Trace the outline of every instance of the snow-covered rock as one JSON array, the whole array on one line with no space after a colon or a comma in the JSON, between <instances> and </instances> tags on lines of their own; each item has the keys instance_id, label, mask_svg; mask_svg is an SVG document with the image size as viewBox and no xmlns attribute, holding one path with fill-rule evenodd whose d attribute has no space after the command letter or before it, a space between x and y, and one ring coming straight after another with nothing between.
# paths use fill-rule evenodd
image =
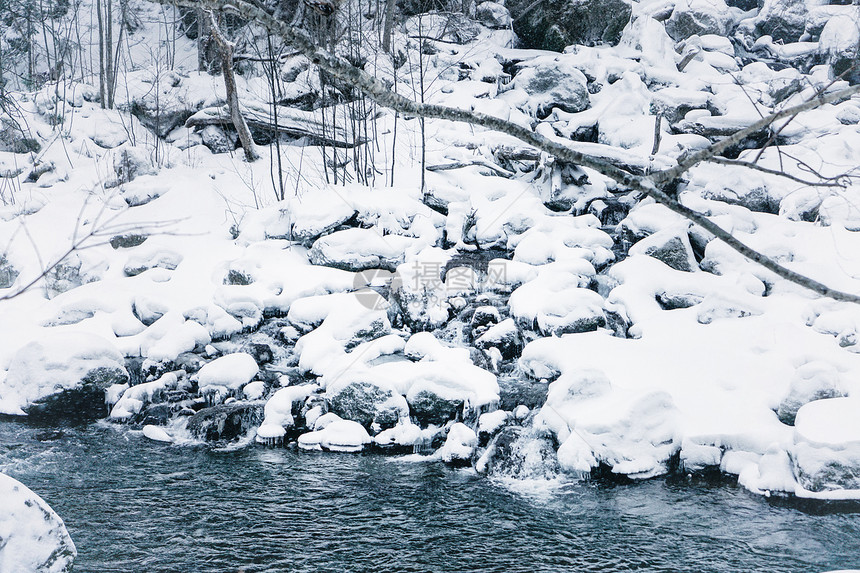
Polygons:
<instances>
[{"instance_id":1,"label":"snow-covered rock","mask_svg":"<svg viewBox=\"0 0 860 573\"><path fill-rule=\"evenodd\" d=\"M327 414L321 418L317 420L314 431L303 434L298 438L298 447L304 450L320 450L333 452L352 453L359 452L372 441L364 427L357 422L349 420L343 420L333 414Z\"/></svg>"},{"instance_id":2,"label":"snow-covered rock","mask_svg":"<svg viewBox=\"0 0 860 573\"><path fill-rule=\"evenodd\" d=\"M508 0L504 3L510 10L516 24L514 28L527 47L531 47L559 51L572 44L584 44L589 45L599 42L613 43L617 41L623 28L630 19L631 7L629 3L619 0L567 0L548 4L541 10L535 10L531 8L532 3L527 0Z\"/></svg>"},{"instance_id":3,"label":"snow-covered rock","mask_svg":"<svg viewBox=\"0 0 860 573\"><path fill-rule=\"evenodd\" d=\"M208 408L202 409L188 419L187 427L190 432L199 438L211 441L232 440L246 435L261 424L264 419L264 405L259 402L233 402L228 404L221 404Z\"/></svg>"},{"instance_id":4,"label":"snow-covered rock","mask_svg":"<svg viewBox=\"0 0 860 573\"><path fill-rule=\"evenodd\" d=\"M464 465L469 463L478 443L478 437L474 430L461 423L455 423L449 430L445 443L437 452L444 462L455 465Z\"/></svg>"},{"instance_id":5,"label":"snow-covered rock","mask_svg":"<svg viewBox=\"0 0 860 573\"><path fill-rule=\"evenodd\" d=\"M779 404L777 414L781 422L793 425L799 409L806 404L816 400L841 397L845 394L840 383L838 370L832 365L824 362L813 362L805 364L798 368L791 382L788 393Z\"/></svg>"},{"instance_id":6,"label":"snow-covered rock","mask_svg":"<svg viewBox=\"0 0 860 573\"><path fill-rule=\"evenodd\" d=\"M308 253L309 259L313 264L333 267L353 272L378 268L394 271L399 264L403 262L406 248L412 243L409 238L393 235L382 235L371 229L354 228L335 232L317 239Z\"/></svg>"},{"instance_id":7,"label":"snow-covered rock","mask_svg":"<svg viewBox=\"0 0 860 573\"><path fill-rule=\"evenodd\" d=\"M44 419L57 418L80 419L97 418L105 415L105 389L114 384L122 384L129 380L122 356L111 342L97 335L77 333L51 333L25 345L13 356L5 378L0 384L0 412L15 415L25 414Z\"/></svg>"},{"instance_id":8,"label":"snow-covered rock","mask_svg":"<svg viewBox=\"0 0 860 573\"><path fill-rule=\"evenodd\" d=\"M806 490L817 493L828 492L847 492L852 489L856 495L860 495L860 414L860 399L852 397L817 400L809 403L799 409L795 422L795 435L792 455L798 483Z\"/></svg>"},{"instance_id":9,"label":"snow-covered rock","mask_svg":"<svg viewBox=\"0 0 860 573\"><path fill-rule=\"evenodd\" d=\"M475 17L480 23L489 28L493 28L497 29L510 27L512 21L510 13L505 6L496 2L489 1L478 4Z\"/></svg>"},{"instance_id":10,"label":"snow-covered rock","mask_svg":"<svg viewBox=\"0 0 860 573\"><path fill-rule=\"evenodd\" d=\"M526 107L532 113L540 118L544 118L555 108L571 113L575 113L588 108L590 101L587 85L587 80L584 74L565 59L556 59L542 58L519 71L512 82L513 87L524 90L529 97Z\"/></svg>"},{"instance_id":11,"label":"snow-covered rock","mask_svg":"<svg viewBox=\"0 0 860 573\"><path fill-rule=\"evenodd\" d=\"M647 255L662 261L667 265L679 271L691 272L699 268L692 250L686 226L662 230L638 242L630 248L629 255L641 254Z\"/></svg>"},{"instance_id":12,"label":"snow-covered rock","mask_svg":"<svg viewBox=\"0 0 860 573\"><path fill-rule=\"evenodd\" d=\"M233 353L218 358L204 365L196 375L199 390L201 394L235 392L252 380L259 370L258 364L249 353Z\"/></svg>"},{"instance_id":13,"label":"snow-covered rock","mask_svg":"<svg viewBox=\"0 0 860 573\"><path fill-rule=\"evenodd\" d=\"M670 36L676 40L683 40L695 35L701 36L711 34L724 36L730 31L733 21L729 8L723 0L683 0L676 3L671 15L666 24L666 29Z\"/></svg>"},{"instance_id":14,"label":"snow-covered rock","mask_svg":"<svg viewBox=\"0 0 860 573\"><path fill-rule=\"evenodd\" d=\"M69 534L63 521L44 500L18 481L0 472L0 497L4 501L0 505L0 570L18 573L67 573L71 572L77 549Z\"/></svg>"},{"instance_id":15,"label":"snow-covered rock","mask_svg":"<svg viewBox=\"0 0 860 573\"><path fill-rule=\"evenodd\" d=\"M512 293L509 303L513 317L522 328L538 332L544 336L558 336L568 333L593 331L606 324L603 312L603 299L595 292L583 287L587 282L587 275L562 271L545 270L536 279L521 286Z\"/></svg>"},{"instance_id":16,"label":"snow-covered rock","mask_svg":"<svg viewBox=\"0 0 860 573\"><path fill-rule=\"evenodd\" d=\"M348 375L329 384L326 389L326 398L330 405L330 410L342 418L358 422L368 429L373 425L383 429L391 428L404 419L408 419L409 409L405 399L383 381L368 379L354 378Z\"/></svg>"}]
</instances>

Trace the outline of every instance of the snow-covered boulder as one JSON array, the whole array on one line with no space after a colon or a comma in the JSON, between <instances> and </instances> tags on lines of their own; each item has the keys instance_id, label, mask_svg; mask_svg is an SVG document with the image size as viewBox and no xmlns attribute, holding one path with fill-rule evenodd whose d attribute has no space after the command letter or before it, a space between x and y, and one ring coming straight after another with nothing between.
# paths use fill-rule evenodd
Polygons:
<instances>
[{"instance_id":1,"label":"snow-covered boulder","mask_svg":"<svg viewBox=\"0 0 860 573\"><path fill-rule=\"evenodd\" d=\"M583 277L572 273L543 271L536 279L521 286L512 293L509 302L512 316L521 328L538 332L544 336L559 336L566 333L585 332L594 330L605 325L602 296L593 291L583 287Z\"/></svg>"},{"instance_id":2,"label":"snow-covered boulder","mask_svg":"<svg viewBox=\"0 0 860 573\"><path fill-rule=\"evenodd\" d=\"M307 385L290 386L280 389L269 398L264 407L264 419L257 431L256 441L273 445L282 443L287 429L295 426L296 422L293 412L298 409L302 402L318 388L315 384L305 384Z\"/></svg>"},{"instance_id":3,"label":"snow-covered boulder","mask_svg":"<svg viewBox=\"0 0 860 573\"><path fill-rule=\"evenodd\" d=\"M844 396L837 369L833 365L823 362L810 362L798 368L792 381L787 394L780 403L777 412L780 421L790 425L794 424L796 416L800 408L806 404L816 400L835 398Z\"/></svg>"},{"instance_id":4,"label":"snow-covered boulder","mask_svg":"<svg viewBox=\"0 0 860 573\"><path fill-rule=\"evenodd\" d=\"M403 262L405 250L412 241L409 238L395 235L383 235L371 229L354 228L343 230L321 237L315 241L308 254L310 260L314 265L327 266L354 272L378 268L394 271L399 264Z\"/></svg>"},{"instance_id":5,"label":"snow-covered boulder","mask_svg":"<svg viewBox=\"0 0 860 573\"><path fill-rule=\"evenodd\" d=\"M125 145L115 151L113 155L113 167L117 183L122 184L127 183L142 175L150 175L154 174L158 171L153 164L153 160L151 154L151 150L140 147L129 145Z\"/></svg>"},{"instance_id":6,"label":"snow-covered boulder","mask_svg":"<svg viewBox=\"0 0 860 573\"><path fill-rule=\"evenodd\" d=\"M341 419L332 412L319 418L315 425L315 430L301 435L298 439L299 448L310 451L319 450L334 452L353 453L360 452L368 444L372 442L370 436L362 425L354 421Z\"/></svg>"},{"instance_id":7,"label":"snow-covered boulder","mask_svg":"<svg viewBox=\"0 0 860 573\"><path fill-rule=\"evenodd\" d=\"M147 405L163 400L164 394L167 390L175 388L178 382L178 377L176 373L171 372L165 374L158 379L133 386L125 390L113 406L109 416L111 420L129 421L142 412Z\"/></svg>"},{"instance_id":8,"label":"snow-covered boulder","mask_svg":"<svg viewBox=\"0 0 860 573\"><path fill-rule=\"evenodd\" d=\"M492 348L497 348L503 359L509 360L517 357L523 348L523 342L515 322L512 318L508 318L498 324L490 326L475 342L475 347L485 350Z\"/></svg>"},{"instance_id":9,"label":"snow-covered boulder","mask_svg":"<svg viewBox=\"0 0 860 573\"><path fill-rule=\"evenodd\" d=\"M662 230L634 244L629 251L630 256L639 254L650 256L663 262L670 267L679 271L692 272L698 268L686 228L685 226L671 228Z\"/></svg>"},{"instance_id":10,"label":"snow-covered boulder","mask_svg":"<svg viewBox=\"0 0 860 573\"><path fill-rule=\"evenodd\" d=\"M632 391L613 388L603 371L588 369L566 372L550 385L546 402L535 421L535 428L546 427L554 432L559 443L564 444L571 440L560 453L563 466L576 472L585 472L584 461L593 460L592 468L599 463L608 466L612 472L635 478L647 478L666 473L672 456L678 451L680 445L678 419L679 412L669 393L658 391Z\"/></svg>"},{"instance_id":11,"label":"snow-covered boulder","mask_svg":"<svg viewBox=\"0 0 860 573\"><path fill-rule=\"evenodd\" d=\"M20 482L0 472L0 497L3 501L0 505L0 571L15 573L70 573L77 551L63 521L43 499Z\"/></svg>"},{"instance_id":12,"label":"snow-covered boulder","mask_svg":"<svg viewBox=\"0 0 860 573\"><path fill-rule=\"evenodd\" d=\"M478 444L478 437L474 430L462 423L455 423L449 430L446 440L443 446L439 449L438 454L444 462L454 465L468 465L475 450Z\"/></svg>"},{"instance_id":13,"label":"snow-covered boulder","mask_svg":"<svg viewBox=\"0 0 860 573\"><path fill-rule=\"evenodd\" d=\"M268 219L262 222L266 238L295 240L308 247L318 238L329 233L355 216L357 212L353 205L343 199L343 192L326 189L316 189L314 192L292 198L286 206L267 213Z\"/></svg>"},{"instance_id":14,"label":"snow-covered boulder","mask_svg":"<svg viewBox=\"0 0 860 573\"><path fill-rule=\"evenodd\" d=\"M787 44L798 41L805 29L809 8L828 3L821 0L764 0L763 4L756 19L756 30L758 34L771 36L774 40L781 41Z\"/></svg>"},{"instance_id":15,"label":"snow-covered boulder","mask_svg":"<svg viewBox=\"0 0 860 573\"><path fill-rule=\"evenodd\" d=\"M477 21L491 29L501 29L509 27L512 21L510 13L505 6L496 2L489 1L480 3L477 7L475 17Z\"/></svg>"},{"instance_id":16,"label":"snow-covered boulder","mask_svg":"<svg viewBox=\"0 0 860 573\"><path fill-rule=\"evenodd\" d=\"M237 137L234 132L229 132L226 128L215 125L208 125L203 128L199 134L204 145L215 154L232 152L236 147Z\"/></svg>"},{"instance_id":17,"label":"snow-covered boulder","mask_svg":"<svg viewBox=\"0 0 860 573\"><path fill-rule=\"evenodd\" d=\"M492 437L493 437L512 419L512 414L504 410L497 410L480 415L478 422L477 432L479 440L479 445L486 446Z\"/></svg>"},{"instance_id":18,"label":"snow-covered boulder","mask_svg":"<svg viewBox=\"0 0 860 573\"><path fill-rule=\"evenodd\" d=\"M31 418L46 419L94 419L105 416L105 391L110 385L127 383L129 377L124 365L124 359L112 343L96 335L80 333L52 333L23 346L12 358L5 380L0 383L0 413L16 415L28 414Z\"/></svg>"},{"instance_id":19,"label":"snow-covered boulder","mask_svg":"<svg viewBox=\"0 0 860 573\"><path fill-rule=\"evenodd\" d=\"M218 358L204 365L199 371L196 376L198 383L199 392L204 395L209 394L221 393L225 395L230 392L235 393L243 386L252 380L259 370L258 364L249 353L233 353Z\"/></svg>"},{"instance_id":20,"label":"snow-covered boulder","mask_svg":"<svg viewBox=\"0 0 860 573\"><path fill-rule=\"evenodd\" d=\"M524 90L530 96L526 105L529 111L539 118L545 118L556 108L572 113L579 112L589 107L590 101L586 78L584 74L565 59L540 58L535 64L522 68L516 75L512 83L513 87Z\"/></svg>"},{"instance_id":21,"label":"snow-covered boulder","mask_svg":"<svg viewBox=\"0 0 860 573\"><path fill-rule=\"evenodd\" d=\"M795 422L795 433L792 457L798 483L807 490L813 492L843 492L847 490L860 490L860 399L851 397L819 400L808 403L799 409Z\"/></svg>"},{"instance_id":22,"label":"snow-covered boulder","mask_svg":"<svg viewBox=\"0 0 860 573\"><path fill-rule=\"evenodd\" d=\"M821 32L819 40L819 50L823 57L825 62L832 66L834 75L840 75L857 64L860 53L860 10L855 6L854 12L849 14L841 15L829 19ZM860 80L860 72L855 67L846 79L856 82Z\"/></svg>"},{"instance_id":23,"label":"snow-covered boulder","mask_svg":"<svg viewBox=\"0 0 860 573\"><path fill-rule=\"evenodd\" d=\"M695 35L700 35L714 34L724 36L730 31L733 21L729 8L723 0L683 0L676 3L671 15L666 24L666 30L672 38L678 41L683 40Z\"/></svg>"}]
</instances>

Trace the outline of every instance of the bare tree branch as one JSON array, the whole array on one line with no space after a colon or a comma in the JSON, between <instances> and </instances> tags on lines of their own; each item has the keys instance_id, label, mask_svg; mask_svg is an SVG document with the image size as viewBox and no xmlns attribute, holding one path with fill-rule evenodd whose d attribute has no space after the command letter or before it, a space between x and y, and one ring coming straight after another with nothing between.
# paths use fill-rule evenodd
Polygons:
<instances>
[{"instance_id":1,"label":"bare tree branch","mask_svg":"<svg viewBox=\"0 0 860 573\"><path fill-rule=\"evenodd\" d=\"M763 130L782 118L793 117L801 113L821 106L825 104L849 98L855 94L860 93L860 84L829 93L820 93L815 97L801 104L784 109L767 116L728 137L680 161L674 167L651 175L656 184L671 182L696 165L710 158L720 154L728 148L739 143L751 135Z\"/></svg>"},{"instance_id":2,"label":"bare tree branch","mask_svg":"<svg viewBox=\"0 0 860 573\"><path fill-rule=\"evenodd\" d=\"M707 159L705 161L718 164L739 166L762 172L768 174L782 177L801 184L813 187L845 188L848 185L839 181L843 176L829 179L836 182L831 182L807 180L801 178L780 170L764 167L754 162L728 159L720 156L715 156ZM851 177L846 175L845 177Z\"/></svg>"}]
</instances>

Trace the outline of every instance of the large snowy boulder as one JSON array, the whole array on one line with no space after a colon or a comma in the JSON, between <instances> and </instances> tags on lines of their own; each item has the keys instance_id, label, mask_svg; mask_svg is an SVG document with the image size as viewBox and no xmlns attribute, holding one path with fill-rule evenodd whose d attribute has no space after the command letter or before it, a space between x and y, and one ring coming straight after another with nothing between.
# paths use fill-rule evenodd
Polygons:
<instances>
[{"instance_id":1,"label":"large snowy boulder","mask_svg":"<svg viewBox=\"0 0 860 573\"><path fill-rule=\"evenodd\" d=\"M794 424L799 409L808 403L817 400L842 397L844 394L840 383L838 370L832 365L824 362L810 362L798 368L792 381L788 392L779 404L777 412L780 421L789 425Z\"/></svg>"},{"instance_id":2,"label":"large snowy boulder","mask_svg":"<svg viewBox=\"0 0 860 573\"><path fill-rule=\"evenodd\" d=\"M110 342L98 336L84 333L52 333L25 345L13 356L5 380L0 383L0 413L16 415L28 414L31 418L44 419L93 419L102 417L106 414L105 401L105 391L110 385L127 383L129 377L124 365L123 357Z\"/></svg>"},{"instance_id":3,"label":"large snowy boulder","mask_svg":"<svg viewBox=\"0 0 860 573\"><path fill-rule=\"evenodd\" d=\"M812 401L799 409L795 422L795 432L793 458L797 481L805 489L812 492L822 492L846 490L860 490L860 399L853 397Z\"/></svg>"},{"instance_id":4,"label":"large snowy boulder","mask_svg":"<svg viewBox=\"0 0 860 573\"><path fill-rule=\"evenodd\" d=\"M583 287L583 277L572 273L544 271L535 279L517 288L510 297L511 314L521 328L535 331L544 336L561 336L561 334L593 331L606 324L603 312L603 298L595 292Z\"/></svg>"},{"instance_id":5,"label":"large snowy boulder","mask_svg":"<svg viewBox=\"0 0 860 573\"><path fill-rule=\"evenodd\" d=\"M307 385L290 386L280 389L271 396L264 406L264 419L257 431L256 441L273 445L282 443L287 429L296 426L296 421L293 412L298 410L304 400L318 388L315 384L305 384Z\"/></svg>"},{"instance_id":6,"label":"large snowy boulder","mask_svg":"<svg viewBox=\"0 0 860 573\"><path fill-rule=\"evenodd\" d=\"M411 242L410 238L394 235L384 235L372 229L350 228L321 237L314 242L308 254L310 260L314 265L327 266L354 272L378 268L394 271L404 259L404 252Z\"/></svg>"},{"instance_id":7,"label":"large snowy boulder","mask_svg":"<svg viewBox=\"0 0 860 573\"><path fill-rule=\"evenodd\" d=\"M723 0L684 0L676 3L673 11L669 19L666 23L666 30L673 39L680 41L695 35L700 35L714 34L724 36L730 31L733 21L729 8Z\"/></svg>"},{"instance_id":8,"label":"large snowy boulder","mask_svg":"<svg viewBox=\"0 0 860 573\"><path fill-rule=\"evenodd\" d=\"M860 82L860 72L855 68L860 57L860 10L855 6L854 13L839 15L829 19L822 30L819 39L819 49L826 63L832 66L834 75L840 75L853 68L846 79L855 83Z\"/></svg>"},{"instance_id":9,"label":"large snowy boulder","mask_svg":"<svg viewBox=\"0 0 860 573\"><path fill-rule=\"evenodd\" d=\"M527 108L539 118L545 118L556 108L572 113L579 112L589 107L590 101L586 77L581 71L563 59L542 58L535 64L520 70L512 81L513 87L524 90L529 96Z\"/></svg>"},{"instance_id":10,"label":"large snowy boulder","mask_svg":"<svg viewBox=\"0 0 860 573\"><path fill-rule=\"evenodd\" d=\"M504 5L510 10L514 23L514 30L526 47L562 51L567 45L575 44L614 43L619 39L622 30L629 20L631 13L631 4L623 0L550 0L541 4L539 9L534 9L534 3L530 0L507 0Z\"/></svg>"},{"instance_id":11,"label":"large snowy boulder","mask_svg":"<svg viewBox=\"0 0 860 573\"><path fill-rule=\"evenodd\" d=\"M241 387L251 381L259 370L258 364L249 353L234 353L220 357L204 365L197 374L198 387L201 394L213 394L220 393L224 395L237 392Z\"/></svg>"},{"instance_id":12,"label":"large snowy boulder","mask_svg":"<svg viewBox=\"0 0 860 573\"><path fill-rule=\"evenodd\" d=\"M672 457L679 450L680 444L678 419L679 412L670 394L660 391L633 391L612 387L603 371L592 369L566 371L549 386L546 403L535 420L534 427L546 427L552 430L563 448L559 449L559 459L564 470L578 473L588 473L587 463L593 468L601 464L609 467L613 473L626 475L633 478L647 478L666 473Z\"/></svg>"},{"instance_id":13,"label":"large snowy boulder","mask_svg":"<svg viewBox=\"0 0 860 573\"><path fill-rule=\"evenodd\" d=\"M20 482L0 472L0 523L0 571L13 573L67 573L71 571L77 551L63 521L44 500Z\"/></svg>"},{"instance_id":14,"label":"large snowy boulder","mask_svg":"<svg viewBox=\"0 0 860 573\"><path fill-rule=\"evenodd\" d=\"M353 453L359 452L372 441L369 435L363 426L357 422L349 420L343 420L331 412L320 417L316 422L314 431L303 434L297 439L299 448L309 451L319 450L332 452Z\"/></svg>"},{"instance_id":15,"label":"large snowy boulder","mask_svg":"<svg viewBox=\"0 0 860 573\"><path fill-rule=\"evenodd\" d=\"M826 4L826 0L764 0L763 4L756 19L756 30L758 34L771 36L775 40L787 43L797 42L804 32L810 7Z\"/></svg>"},{"instance_id":16,"label":"large snowy boulder","mask_svg":"<svg viewBox=\"0 0 860 573\"><path fill-rule=\"evenodd\" d=\"M510 13L505 6L496 2L489 1L480 3L476 9L476 19L483 25L493 29L500 29L510 27L512 20Z\"/></svg>"}]
</instances>

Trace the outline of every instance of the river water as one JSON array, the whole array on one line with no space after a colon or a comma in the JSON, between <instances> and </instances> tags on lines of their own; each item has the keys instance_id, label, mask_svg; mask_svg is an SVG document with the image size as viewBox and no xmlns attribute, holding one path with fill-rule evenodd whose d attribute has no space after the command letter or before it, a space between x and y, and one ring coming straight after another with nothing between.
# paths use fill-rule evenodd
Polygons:
<instances>
[{"instance_id":1,"label":"river water","mask_svg":"<svg viewBox=\"0 0 860 573\"><path fill-rule=\"evenodd\" d=\"M166 445L146 440L138 433L103 424L54 432L0 420L0 469L37 491L64 519L79 551L76 572L307 572L496 571L500 572L625 571L819 571L860 566L860 516L855 507L799 507L755 496L729 483L660 479L629 485L589 483L506 482L483 478L466 469L451 469L437 463L376 455L305 454L285 449L254 447L218 452L204 447Z\"/></svg>"}]
</instances>

